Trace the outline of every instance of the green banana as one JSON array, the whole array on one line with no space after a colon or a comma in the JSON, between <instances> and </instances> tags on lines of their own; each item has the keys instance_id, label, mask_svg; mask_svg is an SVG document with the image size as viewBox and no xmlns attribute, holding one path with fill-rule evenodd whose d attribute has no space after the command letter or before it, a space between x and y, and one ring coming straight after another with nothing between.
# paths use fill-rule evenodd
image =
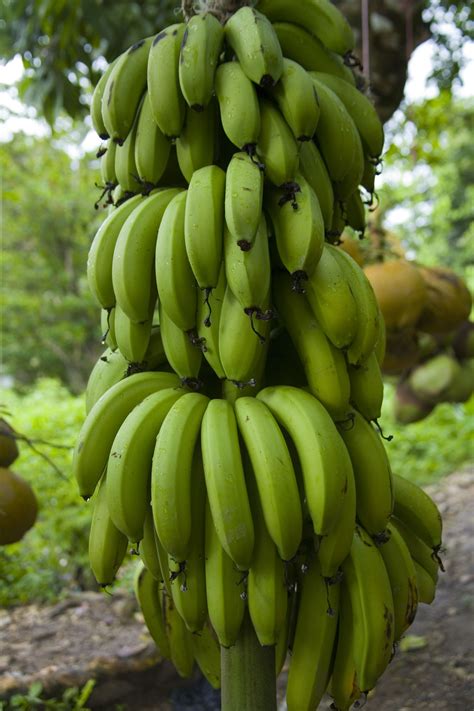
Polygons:
<instances>
[{"instance_id":1,"label":"green banana","mask_svg":"<svg viewBox=\"0 0 474 711\"><path fill-rule=\"evenodd\" d=\"M280 79L283 69L283 59L281 47L273 27L268 18L256 9L246 6L242 6L227 21L224 28L226 41L235 53L245 74L256 84L262 87L270 87L275 85Z\"/></svg>"},{"instance_id":2,"label":"green banana","mask_svg":"<svg viewBox=\"0 0 474 711\"><path fill-rule=\"evenodd\" d=\"M99 79L93 91L91 102L90 112L93 128L102 140L108 139L109 135L104 123L102 115L102 99L107 82L114 66L119 58L117 58L109 64ZM110 145L114 144L111 140Z\"/></svg>"},{"instance_id":3,"label":"green banana","mask_svg":"<svg viewBox=\"0 0 474 711\"><path fill-rule=\"evenodd\" d=\"M134 590L137 601L142 613L147 628L161 655L165 658L170 659L170 647L164 620L161 598L160 585L147 568L143 564L139 564L136 569L134 580Z\"/></svg>"},{"instance_id":4,"label":"green banana","mask_svg":"<svg viewBox=\"0 0 474 711\"><path fill-rule=\"evenodd\" d=\"M422 566L433 579L435 583L437 583L440 566L439 560L434 554L430 547L411 530L405 523L393 516L391 520L392 526L399 532L406 544L410 552L412 559Z\"/></svg>"},{"instance_id":5,"label":"green banana","mask_svg":"<svg viewBox=\"0 0 474 711\"><path fill-rule=\"evenodd\" d=\"M180 169L187 182L191 182L193 174L196 170L214 164L217 153L217 108L216 103L213 99L199 112L187 107L185 122L180 134L176 141L176 152Z\"/></svg>"},{"instance_id":6,"label":"green banana","mask_svg":"<svg viewBox=\"0 0 474 711\"><path fill-rule=\"evenodd\" d=\"M219 379L225 378L225 374L220 360L219 349L219 338L220 316L226 288L225 267L222 262L218 281L216 286L205 300L198 298L196 321L198 338L204 345L204 357L211 367Z\"/></svg>"},{"instance_id":7,"label":"green banana","mask_svg":"<svg viewBox=\"0 0 474 711\"><path fill-rule=\"evenodd\" d=\"M441 515L434 501L418 486L404 477L394 474L393 478L394 496L394 515L404 523L427 545L436 553L441 548L442 538L442 520Z\"/></svg>"},{"instance_id":8,"label":"green banana","mask_svg":"<svg viewBox=\"0 0 474 711\"><path fill-rule=\"evenodd\" d=\"M78 483L80 495L87 500L92 495L106 467L113 441L118 430L127 415L137 405L146 397L152 393L167 388L180 387L179 378L173 373L147 372L133 374L109 388L95 404L87 416L80 430L73 456L72 469Z\"/></svg>"},{"instance_id":9,"label":"green banana","mask_svg":"<svg viewBox=\"0 0 474 711\"><path fill-rule=\"evenodd\" d=\"M220 653L220 645L212 628L209 623L206 623L201 631L192 635L192 647L195 660L204 676L214 689L219 689L221 684Z\"/></svg>"},{"instance_id":10,"label":"green banana","mask_svg":"<svg viewBox=\"0 0 474 711\"><path fill-rule=\"evenodd\" d=\"M258 155L264 166L265 177L274 185L278 187L295 181L298 168L298 145L291 129L277 107L268 99L261 97L260 102L260 108L261 126L256 149Z\"/></svg>"},{"instance_id":11,"label":"green banana","mask_svg":"<svg viewBox=\"0 0 474 711\"><path fill-rule=\"evenodd\" d=\"M225 400L214 399L209 401L202 420L201 433L201 443L207 491L214 524L221 545L240 570L247 570L251 562L254 544L254 528L246 486L238 436L236 418L231 404ZM216 438L216 431L220 433Z\"/></svg>"},{"instance_id":12,"label":"green banana","mask_svg":"<svg viewBox=\"0 0 474 711\"><path fill-rule=\"evenodd\" d=\"M169 159L171 144L169 140L162 132L154 120L148 90L144 95L137 121L135 140L135 156L136 173L142 186L155 186L163 176Z\"/></svg>"},{"instance_id":13,"label":"green banana","mask_svg":"<svg viewBox=\"0 0 474 711\"><path fill-rule=\"evenodd\" d=\"M131 321L127 314L117 304L114 310L114 322L115 336L118 348L122 355L131 363L141 363L144 359L150 344L152 329L152 316L156 298L149 303L149 309L148 318L140 322Z\"/></svg>"},{"instance_id":14,"label":"green banana","mask_svg":"<svg viewBox=\"0 0 474 711\"><path fill-rule=\"evenodd\" d=\"M349 594L346 587L342 584L340 599L339 622L330 682L328 692L333 699L335 708L339 711L348 711L357 699L362 695L358 685L354 657L354 622Z\"/></svg>"},{"instance_id":15,"label":"green banana","mask_svg":"<svg viewBox=\"0 0 474 711\"><path fill-rule=\"evenodd\" d=\"M183 383L195 388L199 386L198 378L203 356L203 346L193 330L185 332L175 324L164 309L160 303L159 310L160 326L163 346L167 360L173 369L179 376Z\"/></svg>"},{"instance_id":16,"label":"green banana","mask_svg":"<svg viewBox=\"0 0 474 711\"><path fill-rule=\"evenodd\" d=\"M137 42L118 57L111 70L104 88L101 105L101 112L104 125L108 134L113 141L119 144L123 143L131 130L147 81L147 66L150 49L153 41L153 37L148 37Z\"/></svg>"},{"instance_id":17,"label":"green banana","mask_svg":"<svg viewBox=\"0 0 474 711\"><path fill-rule=\"evenodd\" d=\"M115 525L133 543L138 543L143 537L145 520L149 505L152 473L152 459L156 439L166 415L178 399L183 396L182 389L170 388L149 395L132 410L124 420L115 437L111 448L107 466L107 499L110 516Z\"/></svg>"},{"instance_id":18,"label":"green banana","mask_svg":"<svg viewBox=\"0 0 474 711\"><path fill-rule=\"evenodd\" d=\"M310 76L302 66L292 59L283 58L283 71L280 79L271 92L271 96L277 104L282 114L297 140L302 142L311 140L315 132L319 118L319 106L318 99L314 85Z\"/></svg>"},{"instance_id":19,"label":"green banana","mask_svg":"<svg viewBox=\"0 0 474 711\"><path fill-rule=\"evenodd\" d=\"M348 486L348 479L352 474L350 463L336 428L327 411L315 397L301 389L289 386L266 387L258 393L257 398L266 404L281 426L285 428L295 445L301 466L306 502L315 533L323 536L329 533L335 525L342 510Z\"/></svg>"},{"instance_id":20,"label":"green banana","mask_svg":"<svg viewBox=\"0 0 474 711\"><path fill-rule=\"evenodd\" d=\"M434 601L436 593L436 582L424 568L415 560L413 561L416 573L417 586L419 598L419 602L426 604L430 604Z\"/></svg>"},{"instance_id":21,"label":"green banana","mask_svg":"<svg viewBox=\"0 0 474 711\"><path fill-rule=\"evenodd\" d=\"M192 676L194 665L194 658L192 644L192 635L187 629L179 613L171 596L163 592L162 595L162 606L167 634L170 648L170 658L173 665L180 676L184 678L188 678Z\"/></svg>"},{"instance_id":22,"label":"green banana","mask_svg":"<svg viewBox=\"0 0 474 711\"><path fill-rule=\"evenodd\" d=\"M101 157L100 162L100 172L102 184L103 187L108 189L115 188L118 182L115 169L115 160L117 144L110 140L108 140L105 152Z\"/></svg>"},{"instance_id":23,"label":"green banana","mask_svg":"<svg viewBox=\"0 0 474 711\"><path fill-rule=\"evenodd\" d=\"M215 78L215 91L219 105L221 122L225 134L231 143L241 150L245 151L250 154L254 154L261 127L260 107L255 87L246 75L238 62L224 62L218 66Z\"/></svg>"},{"instance_id":24,"label":"green banana","mask_svg":"<svg viewBox=\"0 0 474 711\"><path fill-rule=\"evenodd\" d=\"M187 560L189 549L193 542L192 504L194 498L200 496L200 489L197 485L197 481L200 476L198 463L193 462L194 453L200 432L202 418L208 403L208 397L197 393L187 393L171 407L157 435L153 457L151 481L151 497L155 528L161 543L169 555L179 563Z\"/></svg>"},{"instance_id":25,"label":"green banana","mask_svg":"<svg viewBox=\"0 0 474 711\"><path fill-rule=\"evenodd\" d=\"M128 540L114 525L109 514L106 495L106 476L103 475L92 503L93 508L91 524L89 535L89 560L92 571L97 582L102 587L106 587L114 582L116 574L122 563L128 547Z\"/></svg>"},{"instance_id":26,"label":"green banana","mask_svg":"<svg viewBox=\"0 0 474 711\"><path fill-rule=\"evenodd\" d=\"M146 568L157 582L164 584L164 577L158 553L157 538L156 532L154 526L152 510L150 504L147 505L143 529L143 537L140 542L139 549L140 558Z\"/></svg>"},{"instance_id":27,"label":"green banana","mask_svg":"<svg viewBox=\"0 0 474 711\"><path fill-rule=\"evenodd\" d=\"M356 189L353 193L348 196L344 204L347 223L354 231L359 233L359 237L363 237L366 227L366 222L365 205L362 199L359 189Z\"/></svg>"},{"instance_id":28,"label":"green banana","mask_svg":"<svg viewBox=\"0 0 474 711\"><path fill-rule=\"evenodd\" d=\"M189 107L197 112L202 111L209 103L214 91L214 81L216 68L224 39L224 28L216 17L210 13L199 13L189 19L182 39L179 58L179 82L182 93Z\"/></svg>"},{"instance_id":29,"label":"green banana","mask_svg":"<svg viewBox=\"0 0 474 711\"><path fill-rule=\"evenodd\" d=\"M118 184L127 192L136 193L141 192L142 186L138 178L138 172L135 160L135 149L138 113L126 138L122 144L116 146L115 155L115 173ZM139 107L138 112L141 112Z\"/></svg>"},{"instance_id":30,"label":"green banana","mask_svg":"<svg viewBox=\"0 0 474 711\"><path fill-rule=\"evenodd\" d=\"M263 195L264 178L262 170L247 153L240 151L233 154L227 167L225 185L225 220L227 228L241 250L246 251L250 250L254 243L261 220Z\"/></svg>"},{"instance_id":31,"label":"green banana","mask_svg":"<svg viewBox=\"0 0 474 711\"><path fill-rule=\"evenodd\" d=\"M303 176L309 184L317 196L323 218L324 226L326 231L331 228L333 218L334 200L334 193L331 181L323 159L314 141L304 142L300 147L299 156L300 161L299 168Z\"/></svg>"},{"instance_id":32,"label":"green banana","mask_svg":"<svg viewBox=\"0 0 474 711\"><path fill-rule=\"evenodd\" d=\"M96 362L89 376L86 388L85 397L85 409L87 414L98 399L113 385L123 379L127 373L128 361L117 351L113 351L108 347L102 354Z\"/></svg>"},{"instance_id":33,"label":"green banana","mask_svg":"<svg viewBox=\"0 0 474 711\"><path fill-rule=\"evenodd\" d=\"M372 352L370 356L357 367L349 365L348 370L351 390L350 399L353 406L368 420L377 420L380 418L384 391L384 384L379 364L375 352Z\"/></svg>"},{"instance_id":34,"label":"green banana","mask_svg":"<svg viewBox=\"0 0 474 711\"><path fill-rule=\"evenodd\" d=\"M113 351L117 350L117 345L115 331L115 307L108 309L101 309L101 344L106 345Z\"/></svg>"},{"instance_id":35,"label":"green banana","mask_svg":"<svg viewBox=\"0 0 474 711\"><path fill-rule=\"evenodd\" d=\"M184 123L186 103L182 94L179 82L179 66L180 46L186 27L184 23L178 23L169 26L154 37L149 53L147 69L147 84L152 113L155 121L164 135L170 138L175 138L180 135Z\"/></svg>"},{"instance_id":36,"label":"green banana","mask_svg":"<svg viewBox=\"0 0 474 711\"><path fill-rule=\"evenodd\" d=\"M338 423L339 432L348 450L352 463L355 479L357 499L357 518L368 533L374 536L379 536L384 534L387 524L392 514L394 501L391 469L387 454L381 438L372 425L357 411L353 411L345 421Z\"/></svg>"}]
</instances>

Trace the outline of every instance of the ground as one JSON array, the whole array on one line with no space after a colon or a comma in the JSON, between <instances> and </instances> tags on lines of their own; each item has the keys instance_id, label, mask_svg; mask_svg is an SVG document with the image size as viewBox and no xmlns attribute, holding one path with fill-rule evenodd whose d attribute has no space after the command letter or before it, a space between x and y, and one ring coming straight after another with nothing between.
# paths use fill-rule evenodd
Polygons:
<instances>
[{"instance_id":1,"label":"ground","mask_svg":"<svg viewBox=\"0 0 474 711\"><path fill-rule=\"evenodd\" d=\"M211 711L220 709L219 697L197 673L192 680L181 681L169 663L160 661L145 630L133 600L123 595L86 593L73 596L53 606L30 605L0 612L0 698L27 688L33 680L40 680L51 695L71 685L81 685L92 677L98 681L88 705L92 709L116 711ZM442 511L445 524L445 573L441 577L435 602L430 606L421 606L407 642L410 650L399 651L365 707L369 711L409 711L413 710L468 711L474 708L474 573L472 547L474 531L474 470L464 471L452 475L428 489ZM280 711L285 711L284 695L285 673L279 679ZM328 708L329 702L325 700L320 709Z\"/></svg>"}]
</instances>

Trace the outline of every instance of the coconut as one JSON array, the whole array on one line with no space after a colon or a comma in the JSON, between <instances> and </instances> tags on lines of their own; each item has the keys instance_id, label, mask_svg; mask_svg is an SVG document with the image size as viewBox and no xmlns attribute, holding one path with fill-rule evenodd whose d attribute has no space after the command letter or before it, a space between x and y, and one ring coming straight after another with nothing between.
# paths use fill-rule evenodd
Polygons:
<instances>
[{"instance_id":1,"label":"coconut","mask_svg":"<svg viewBox=\"0 0 474 711\"><path fill-rule=\"evenodd\" d=\"M458 359L474 358L474 322L470 321L464 321L454 334L452 341L452 347Z\"/></svg>"},{"instance_id":2,"label":"coconut","mask_svg":"<svg viewBox=\"0 0 474 711\"><path fill-rule=\"evenodd\" d=\"M435 406L420 399L415 395L406 381L402 381L397 386L394 399L393 408L395 420L401 424L410 424L421 420L431 413Z\"/></svg>"},{"instance_id":3,"label":"coconut","mask_svg":"<svg viewBox=\"0 0 474 711\"><path fill-rule=\"evenodd\" d=\"M444 401L447 393L459 374L461 367L456 359L448 354L442 353L424 362L416 367L410 374L408 380L413 393L421 400L434 404Z\"/></svg>"},{"instance_id":4,"label":"coconut","mask_svg":"<svg viewBox=\"0 0 474 711\"><path fill-rule=\"evenodd\" d=\"M472 297L463 279L450 269L439 267L428 268L419 266L419 272L425 282L427 290L427 299L420 314L417 326L420 330L430 333L447 333L456 329L469 317L472 305Z\"/></svg>"},{"instance_id":5,"label":"coconut","mask_svg":"<svg viewBox=\"0 0 474 711\"><path fill-rule=\"evenodd\" d=\"M9 469L1 466L0 471L0 545L5 545L19 541L24 535L35 523L38 509L36 497L30 485L22 478Z\"/></svg>"},{"instance_id":6,"label":"coconut","mask_svg":"<svg viewBox=\"0 0 474 711\"><path fill-rule=\"evenodd\" d=\"M474 358L470 358L460 363L460 368L447 390L444 394L446 401L456 403L463 403L468 401L474 391Z\"/></svg>"},{"instance_id":7,"label":"coconut","mask_svg":"<svg viewBox=\"0 0 474 711\"><path fill-rule=\"evenodd\" d=\"M385 322L388 331L397 331L412 327L418 321L426 300L426 287L416 267L402 258L390 261L377 263L365 267L364 271L373 288L380 306Z\"/></svg>"},{"instance_id":8,"label":"coconut","mask_svg":"<svg viewBox=\"0 0 474 711\"><path fill-rule=\"evenodd\" d=\"M403 331L386 333L386 343L385 354L382 366L383 373L387 375L400 375L412 367L419 361L420 355L420 351L417 334L413 329L408 329Z\"/></svg>"},{"instance_id":9,"label":"coconut","mask_svg":"<svg viewBox=\"0 0 474 711\"><path fill-rule=\"evenodd\" d=\"M15 436L14 430L11 427L4 419L0 418L0 467L8 467L19 457L19 451Z\"/></svg>"}]
</instances>

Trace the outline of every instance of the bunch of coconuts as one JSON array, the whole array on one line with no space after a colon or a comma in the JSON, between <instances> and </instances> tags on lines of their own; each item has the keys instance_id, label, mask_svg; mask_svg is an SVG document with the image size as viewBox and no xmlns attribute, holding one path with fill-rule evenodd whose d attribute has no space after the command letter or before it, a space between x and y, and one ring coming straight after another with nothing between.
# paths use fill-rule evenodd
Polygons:
<instances>
[{"instance_id":1,"label":"bunch of coconuts","mask_svg":"<svg viewBox=\"0 0 474 711\"><path fill-rule=\"evenodd\" d=\"M36 497L32 488L24 479L13 472L10 467L19 457L19 451L17 441L17 435L14 430L2 417L0 423L0 545L6 545L20 541L28 530L33 526L36 520L38 509Z\"/></svg>"}]
</instances>

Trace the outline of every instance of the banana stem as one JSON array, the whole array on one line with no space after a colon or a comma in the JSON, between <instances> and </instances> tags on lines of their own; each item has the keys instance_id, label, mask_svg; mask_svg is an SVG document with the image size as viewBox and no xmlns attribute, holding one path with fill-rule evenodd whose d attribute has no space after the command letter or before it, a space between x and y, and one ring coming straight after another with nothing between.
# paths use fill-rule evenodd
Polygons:
<instances>
[{"instance_id":1,"label":"banana stem","mask_svg":"<svg viewBox=\"0 0 474 711\"><path fill-rule=\"evenodd\" d=\"M182 11L186 21L192 16L198 12L209 12L213 14L223 23L242 6L251 4L253 0L182 0Z\"/></svg>"},{"instance_id":2,"label":"banana stem","mask_svg":"<svg viewBox=\"0 0 474 711\"><path fill-rule=\"evenodd\" d=\"M247 611L242 627L241 634L235 645L229 649L221 648L221 711L277 711L276 692L275 647L261 647L256 636L249 616Z\"/></svg>"}]
</instances>

